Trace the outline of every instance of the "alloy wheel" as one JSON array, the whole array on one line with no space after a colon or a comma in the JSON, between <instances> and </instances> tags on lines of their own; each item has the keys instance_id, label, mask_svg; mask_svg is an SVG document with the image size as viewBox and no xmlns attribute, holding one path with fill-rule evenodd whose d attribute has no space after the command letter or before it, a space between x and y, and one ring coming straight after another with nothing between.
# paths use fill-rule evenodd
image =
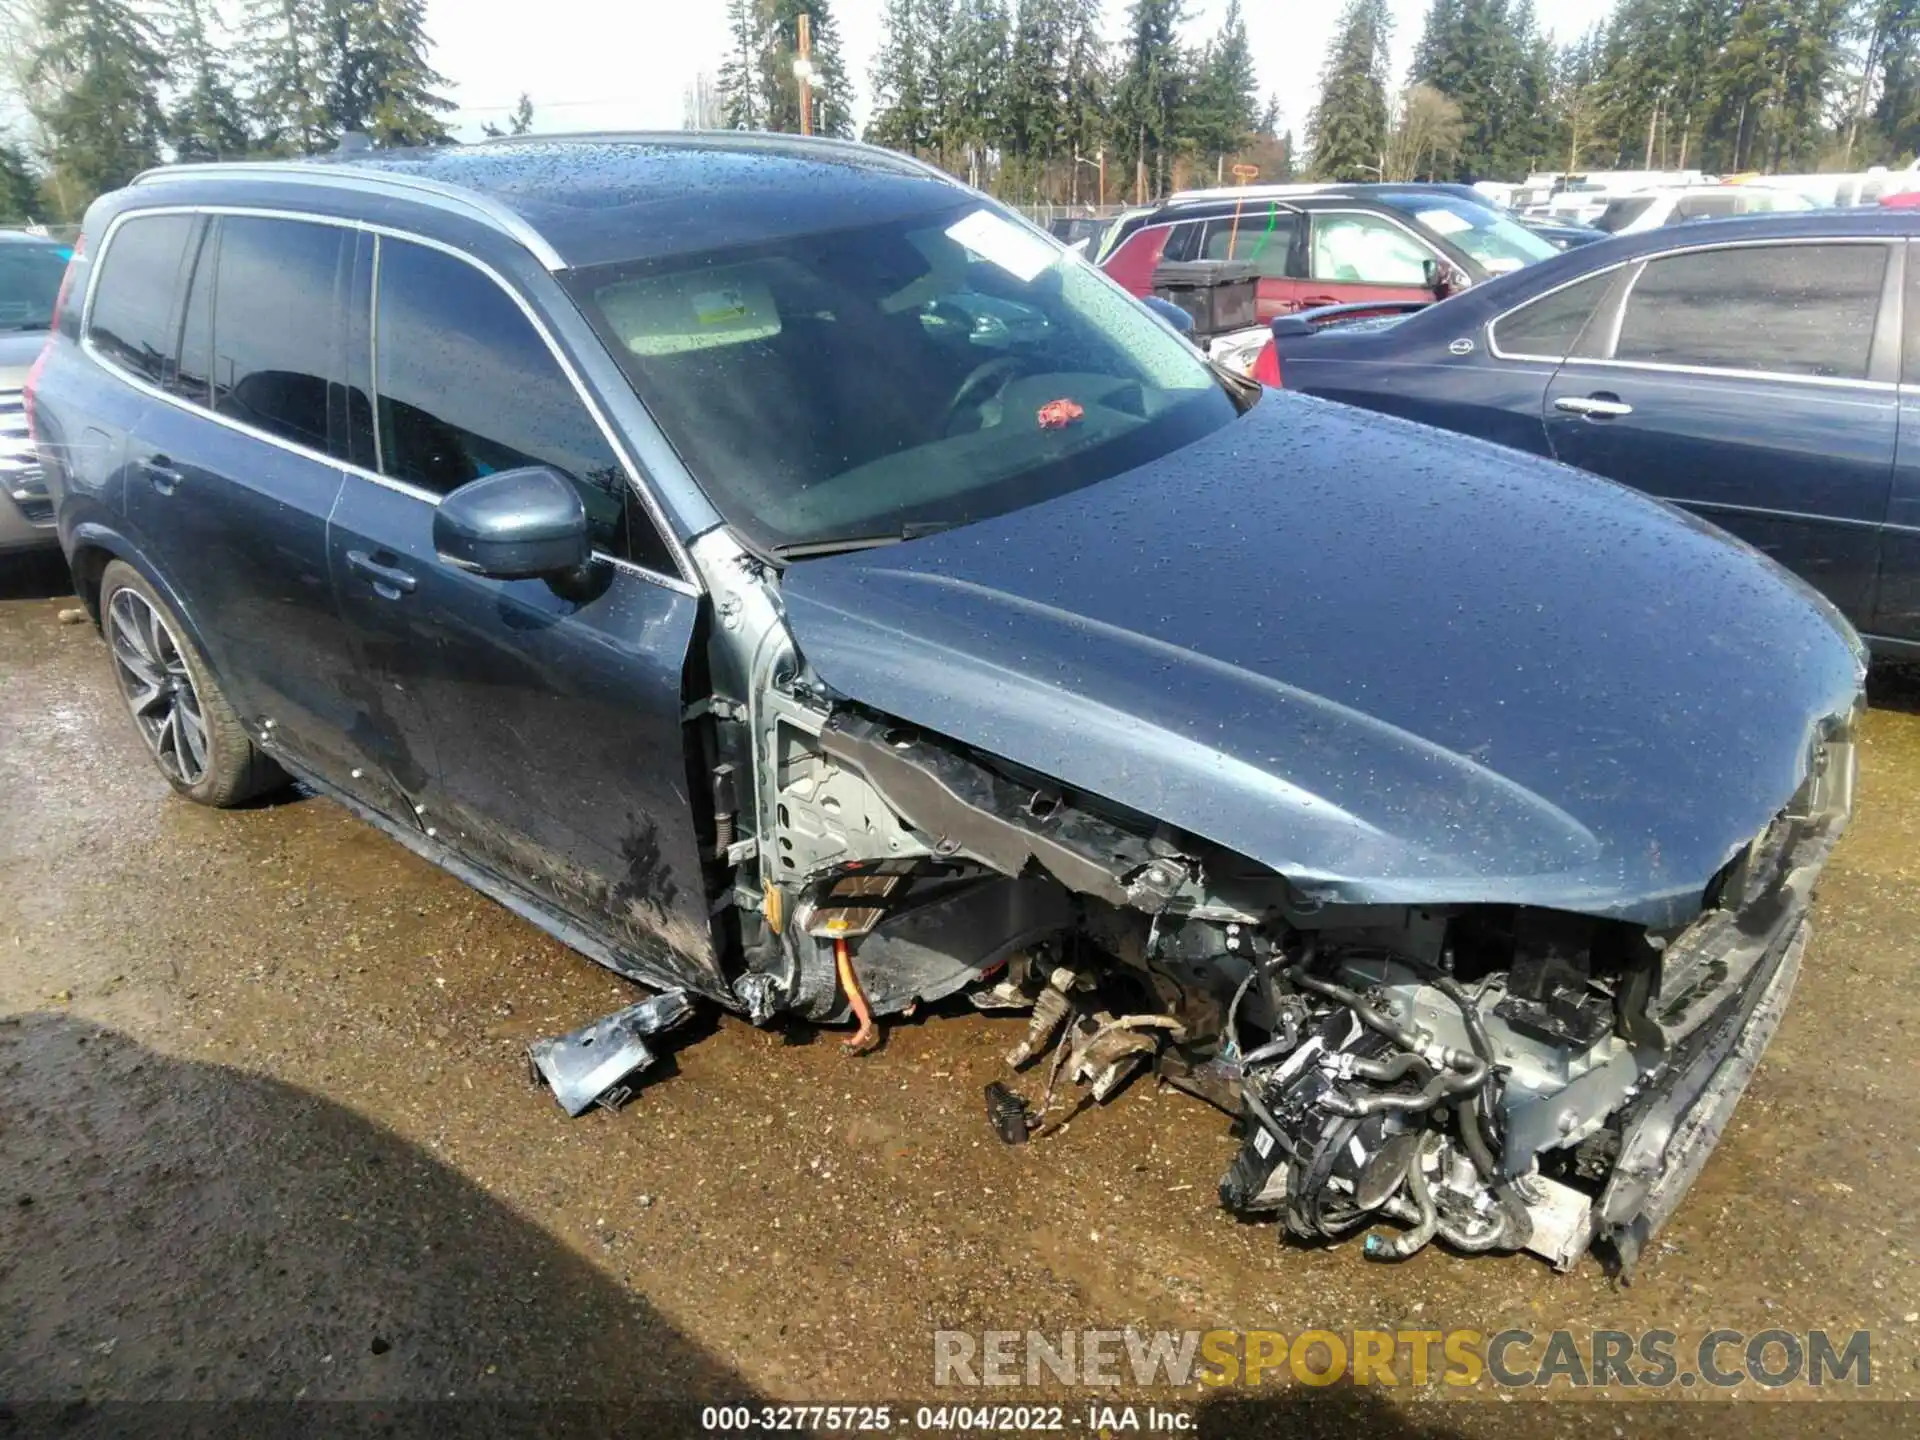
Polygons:
<instances>
[{"instance_id":1,"label":"alloy wheel","mask_svg":"<svg viewBox=\"0 0 1920 1440\"><path fill-rule=\"evenodd\" d=\"M183 650L159 611L138 591L122 588L113 594L108 607L108 638L120 687L141 733L164 773L184 786L196 785L207 773L208 736L200 702Z\"/></svg>"}]
</instances>

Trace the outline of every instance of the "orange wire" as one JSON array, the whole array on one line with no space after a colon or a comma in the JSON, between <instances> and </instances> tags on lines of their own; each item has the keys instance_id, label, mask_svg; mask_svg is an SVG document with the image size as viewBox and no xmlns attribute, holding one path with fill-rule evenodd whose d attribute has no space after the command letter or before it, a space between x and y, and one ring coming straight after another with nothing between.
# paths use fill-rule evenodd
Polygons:
<instances>
[{"instance_id":1,"label":"orange wire","mask_svg":"<svg viewBox=\"0 0 1920 1440\"><path fill-rule=\"evenodd\" d=\"M849 947L845 938L836 938L834 942L836 968L840 982L859 1025L857 1032L843 1047L848 1054L857 1055L872 1050L879 1043L880 1031L874 1020L868 1003L852 967Z\"/></svg>"}]
</instances>

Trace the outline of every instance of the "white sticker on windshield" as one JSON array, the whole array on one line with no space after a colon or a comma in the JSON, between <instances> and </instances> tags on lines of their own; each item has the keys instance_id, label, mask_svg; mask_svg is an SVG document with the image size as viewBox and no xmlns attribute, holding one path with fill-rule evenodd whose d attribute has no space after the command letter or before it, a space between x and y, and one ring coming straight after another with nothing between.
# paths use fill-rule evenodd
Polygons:
<instances>
[{"instance_id":1,"label":"white sticker on windshield","mask_svg":"<svg viewBox=\"0 0 1920 1440\"><path fill-rule=\"evenodd\" d=\"M998 266L1024 283L1030 282L1055 263L1059 253L1042 238L983 208L972 213L946 229L945 234L974 254Z\"/></svg>"},{"instance_id":2,"label":"white sticker on windshield","mask_svg":"<svg viewBox=\"0 0 1920 1440\"><path fill-rule=\"evenodd\" d=\"M1450 235L1472 228L1472 222L1451 211L1438 209L1419 212L1416 218L1434 232L1444 235Z\"/></svg>"}]
</instances>

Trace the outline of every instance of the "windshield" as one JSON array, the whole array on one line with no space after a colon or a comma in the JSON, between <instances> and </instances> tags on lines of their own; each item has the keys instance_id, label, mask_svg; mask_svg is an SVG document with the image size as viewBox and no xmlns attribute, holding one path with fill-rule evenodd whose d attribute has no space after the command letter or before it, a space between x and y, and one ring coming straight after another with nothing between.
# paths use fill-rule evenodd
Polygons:
<instances>
[{"instance_id":1,"label":"windshield","mask_svg":"<svg viewBox=\"0 0 1920 1440\"><path fill-rule=\"evenodd\" d=\"M1559 253L1550 243L1498 211L1457 196L1431 192L1388 192L1379 197L1383 202L1408 215L1465 252L1490 274L1504 273Z\"/></svg>"},{"instance_id":2,"label":"windshield","mask_svg":"<svg viewBox=\"0 0 1920 1440\"><path fill-rule=\"evenodd\" d=\"M65 272L69 251L57 245L29 243L0 243L0 331L45 330L50 326L56 300Z\"/></svg>"},{"instance_id":3,"label":"windshield","mask_svg":"<svg viewBox=\"0 0 1920 1440\"><path fill-rule=\"evenodd\" d=\"M804 553L893 538L1002 513L1133 469L1231 422L1239 409L1193 347L1087 264L986 203L973 200L936 213L738 248L574 271L567 284L716 508L753 541L777 553Z\"/></svg>"}]
</instances>

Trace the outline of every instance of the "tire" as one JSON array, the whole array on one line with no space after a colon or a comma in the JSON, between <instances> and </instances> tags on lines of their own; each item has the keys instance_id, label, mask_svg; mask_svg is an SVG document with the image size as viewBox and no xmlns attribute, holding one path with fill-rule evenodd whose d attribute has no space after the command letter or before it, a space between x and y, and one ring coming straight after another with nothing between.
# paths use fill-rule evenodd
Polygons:
<instances>
[{"instance_id":1,"label":"tire","mask_svg":"<svg viewBox=\"0 0 1920 1440\"><path fill-rule=\"evenodd\" d=\"M290 783L287 774L255 745L177 616L139 571L116 559L102 573L99 602L101 623L118 689L156 766L176 791L196 803L221 808L237 805Z\"/></svg>"}]
</instances>

